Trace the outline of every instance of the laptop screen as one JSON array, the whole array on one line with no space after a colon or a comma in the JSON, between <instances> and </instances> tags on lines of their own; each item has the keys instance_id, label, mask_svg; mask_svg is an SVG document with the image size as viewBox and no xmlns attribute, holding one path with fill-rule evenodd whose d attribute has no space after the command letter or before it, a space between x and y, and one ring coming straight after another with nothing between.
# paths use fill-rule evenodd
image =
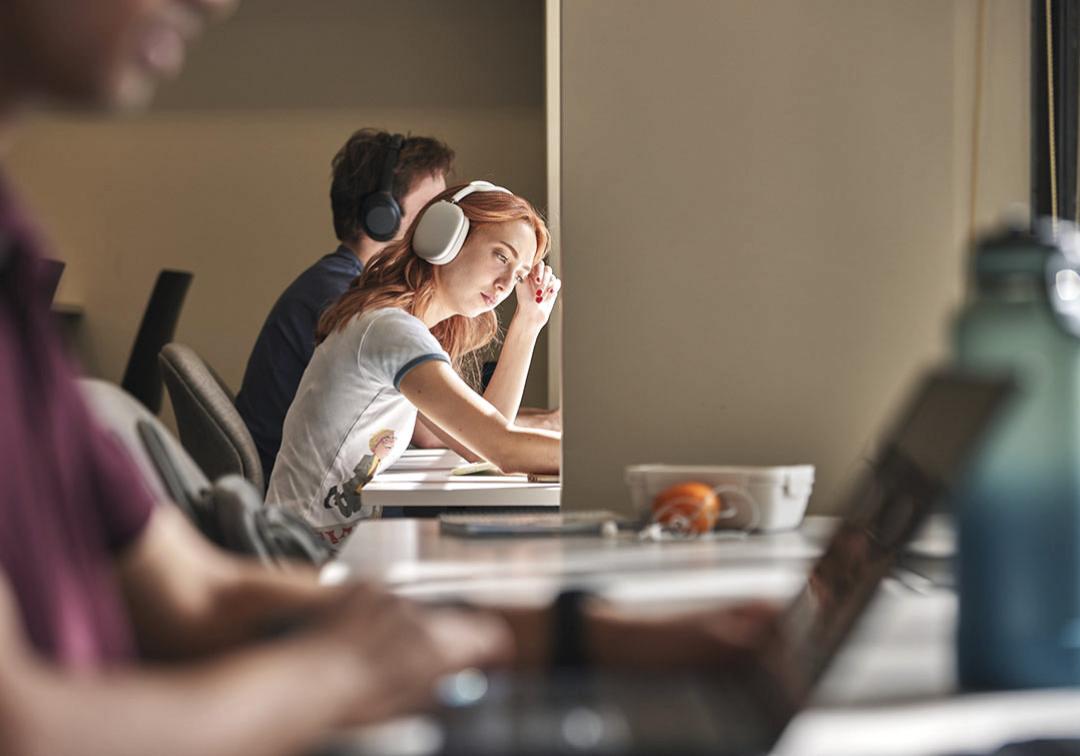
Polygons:
<instances>
[{"instance_id":1,"label":"laptop screen","mask_svg":"<svg viewBox=\"0 0 1080 756\"><path fill-rule=\"evenodd\" d=\"M879 453L845 500L844 518L808 577L807 583L777 623L763 651L766 690L757 691L776 717L786 720L804 704L812 688L874 594L881 579L891 571L900 552L936 502L953 483L993 417L1012 390L1012 382L947 373L935 373L921 384L891 433L886 436Z\"/></svg>"}]
</instances>

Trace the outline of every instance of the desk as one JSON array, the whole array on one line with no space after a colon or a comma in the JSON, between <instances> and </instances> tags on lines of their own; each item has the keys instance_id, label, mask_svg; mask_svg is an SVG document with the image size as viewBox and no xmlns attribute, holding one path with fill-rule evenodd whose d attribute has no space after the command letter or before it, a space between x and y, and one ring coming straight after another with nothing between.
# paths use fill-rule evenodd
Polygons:
<instances>
[{"instance_id":1,"label":"desk","mask_svg":"<svg viewBox=\"0 0 1080 756\"><path fill-rule=\"evenodd\" d=\"M835 525L831 518L809 517L798 531L733 538L676 542L640 542L634 536L525 539L471 539L440 535L435 521L402 520L365 522L353 533L336 561L323 569L327 583L357 577L382 581L399 593L423 599L462 597L480 603L543 604L566 585L584 585L627 607L644 612L712 606L751 597L789 598L800 587L805 572ZM1080 690L956 696L952 638L956 612L955 594L948 590L926 586L917 591L892 578L886 580L858 627L819 684L810 706L789 725L773 756L852 756L989 751L1004 742L1041 737L1080 737Z\"/></svg>"},{"instance_id":2,"label":"desk","mask_svg":"<svg viewBox=\"0 0 1080 756\"><path fill-rule=\"evenodd\" d=\"M564 585L575 584L622 594L625 600L667 608L673 599L670 590L651 592L650 586L685 578L686 584L680 586L679 599L682 604L713 602L719 595L731 600L764 592L786 597L800 584L809 561L816 557L833 524L829 518L808 518L807 526L798 531L755 536L669 542L644 542L625 532L617 537L531 538L464 538L440 535L437 520L376 520L361 523L347 540L336 561L325 569L326 580L342 580L345 576L383 582L401 594L436 599L463 595L473 600L539 604L549 601Z\"/></svg>"},{"instance_id":3,"label":"desk","mask_svg":"<svg viewBox=\"0 0 1080 756\"><path fill-rule=\"evenodd\" d=\"M381 472L363 488L364 504L388 508L422 509L428 511L484 508L491 510L555 510L560 504L560 485L556 483L532 483L523 475L484 475L454 476L451 471L466 461L451 450L407 450L393 466Z\"/></svg>"}]
</instances>

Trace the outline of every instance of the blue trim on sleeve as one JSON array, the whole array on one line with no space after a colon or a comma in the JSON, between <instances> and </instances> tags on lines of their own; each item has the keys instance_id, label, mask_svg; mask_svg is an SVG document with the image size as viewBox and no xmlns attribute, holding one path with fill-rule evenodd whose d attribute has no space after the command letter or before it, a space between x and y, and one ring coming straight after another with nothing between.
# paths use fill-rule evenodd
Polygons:
<instances>
[{"instance_id":1,"label":"blue trim on sleeve","mask_svg":"<svg viewBox=\"0 0 1080 756\"><path fill-rule=\"evenodd\" d=\"M393 382L395 389L399 389L401 380L412 369L425 362L433 360L440 360L450 364L450 361L445 353L429 353L418 356L412 359L399 369L395 375Z\"/></svg>"}]
</instances>

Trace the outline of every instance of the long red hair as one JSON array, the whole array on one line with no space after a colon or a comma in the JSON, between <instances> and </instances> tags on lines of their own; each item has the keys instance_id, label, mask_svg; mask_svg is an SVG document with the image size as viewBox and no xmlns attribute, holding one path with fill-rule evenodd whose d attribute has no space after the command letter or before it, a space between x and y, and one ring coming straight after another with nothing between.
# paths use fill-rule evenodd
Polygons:
<instances>
[{"instance_id":1,"label":"long red hair","mask_svg":"<svg viewBox=\"0 0 1080 756\"><path fill-rule=\"evenodd\" d=\"M401 240L391 244L372 259L343 295L321 315L316 332L316 342L320 343L333 332L342 329L355 317L366 311L394 306L416 316L426 307L433 297L436 285L433 265L414 254L412 244L416 224L415 220ZM519 220L528 221L536 233L537 250L533 266L548 253L550 235L542 218L529 201L516 195L504 192L478 191L468 195L457 203L470 222L469 235L480 226ZM464 359L491 343L498 336L498 321L494 312L490 311L473 318L455 315L437 324L430 330L450 357L455 370L461 373ZM448 189L428 204L451 198L466 185L462 184Z\"/></svg>"}]
</instances>

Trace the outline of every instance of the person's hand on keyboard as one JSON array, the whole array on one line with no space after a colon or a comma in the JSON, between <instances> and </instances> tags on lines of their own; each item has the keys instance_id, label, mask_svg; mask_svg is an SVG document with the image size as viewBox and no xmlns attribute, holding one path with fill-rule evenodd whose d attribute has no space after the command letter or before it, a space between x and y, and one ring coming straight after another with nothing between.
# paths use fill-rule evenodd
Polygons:
<instances>
[{"instance_id":1,"label":"person's hand on keyboard","mask_svg":"<svg viewBox=\"0 0 1080 756\"><path fill-rule=\"evenodd\" d=\"M371 587L358 585L347 590L339 606L310 631L316 642L337 644L341 668L333 673L347 675L354 681L350 721L356 724L385 720L420 708L431 700L437 682L446 675L463 669L505 663L512 655L512 642L505 624L496 617L485 613L454 608L429 608Z\"/></svg>"}]
</instances>

